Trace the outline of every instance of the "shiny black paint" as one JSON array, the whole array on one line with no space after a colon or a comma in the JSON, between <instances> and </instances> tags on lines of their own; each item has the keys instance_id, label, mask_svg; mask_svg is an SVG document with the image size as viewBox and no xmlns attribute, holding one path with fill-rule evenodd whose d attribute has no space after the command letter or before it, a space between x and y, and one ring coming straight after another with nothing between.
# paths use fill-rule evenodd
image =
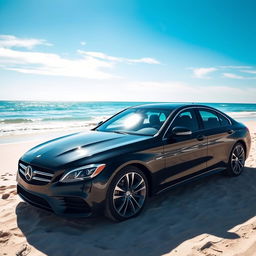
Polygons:
<instances>
[{"instance_id":1,"label":"shiny black paint","mask_svg":"<svg viewBox=\"0 0 256 256\"><path fill-rule=\"evenodd\" d=\"M29 193L33 194L45 199L49 204L55 213L61 215L84 216L89 216L103 211L105 206L105 201L108 187L115 174L125 166L130 165L136 165L146 174L150 187L150 194L153 195L177 184L214 172L224 170L227 166L231 150L235 143L239 141L245 145L247 156L250 148L250 136L247 128L243 125L228 117L231 123L230 126L213 129L204 130L197 110L204 107L200 105L149 104L143 107L171 108L172 112L168 119L160 131L155 137L112 133L93 130L89 132L76 133L49 141L35 147L22 156L21 161L34 167L51 170L54 174L53 180L49 183L45 185L34 185L29 182L24 180L18 172L17 179L18 185ZM194 109L199 123L200 130L189 136L171 136L166 133L171 127L172 122L177 114L186 109ZM89 180L72 183L61 183L59 180L63 173L75 168L92 163L103 163L107 165L104 171L94 178ZM69 214L65 213L63 203L59 198L64 198L75 197L80 198L85 201L90 210L82 214ZM214 110L213 108L205 107L205 108Z\"/></svg>"},{"instance_id":2,"label":"shiny black paint","mask_svg":"<svg viewBox=\"0 0 256 256\"><path fill-rule=\"evenodd\" d=\"M164 141L164 148L165 170L165 174L159 174L163 179L160 185L161 189L167 187L175 180L186 176L191 174L195 174L199 171L206 168L207 154L207 145L206 140L201 141L196 138L200 135L200 132L196 132L189 136L175 136Z\"/></svg>"}]
</instances>

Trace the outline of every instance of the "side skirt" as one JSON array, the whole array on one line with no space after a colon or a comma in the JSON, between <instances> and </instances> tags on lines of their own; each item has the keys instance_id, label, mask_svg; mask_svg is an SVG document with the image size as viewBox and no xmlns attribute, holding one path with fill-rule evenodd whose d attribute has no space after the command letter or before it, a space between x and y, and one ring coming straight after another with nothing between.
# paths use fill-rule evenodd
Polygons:
<instances>
[{"instance_id":1,"label":"side skirt","mask_svg":"<svg viewBox=\"0 0 256 256\"><path fill-rule=\"evenodd\" d=\"M177 183L172 184L169 186L156 192L155 195L157 195L164 192L169 190L177 186L191 182L199 179L204 177L219 173L225 170L227 168L221 167L223 168L218 168L209 170L199 174L193 176L180 181L175 182Z\"/></svg>"}]
</instances>

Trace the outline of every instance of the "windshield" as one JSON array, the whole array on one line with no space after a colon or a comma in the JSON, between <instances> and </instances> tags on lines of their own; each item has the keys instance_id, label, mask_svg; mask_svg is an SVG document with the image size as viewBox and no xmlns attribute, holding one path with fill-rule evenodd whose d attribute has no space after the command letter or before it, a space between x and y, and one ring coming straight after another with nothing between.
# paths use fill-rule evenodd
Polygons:
<instances>
[{"instance_id":1,"label":"windshield","mask_svg":"<svg viewBox=\"0 0 256 256\"><path fill-rule=\"evenodd\" d=\"M110 132L124 133L142 135L147 135L152 136L156 134L160 129L170 114L171 110L165 109L161 109L139 108L130 108L118 114L107 121L101 125L96 129L97 131Z\"/></svg>"}]
</instances>

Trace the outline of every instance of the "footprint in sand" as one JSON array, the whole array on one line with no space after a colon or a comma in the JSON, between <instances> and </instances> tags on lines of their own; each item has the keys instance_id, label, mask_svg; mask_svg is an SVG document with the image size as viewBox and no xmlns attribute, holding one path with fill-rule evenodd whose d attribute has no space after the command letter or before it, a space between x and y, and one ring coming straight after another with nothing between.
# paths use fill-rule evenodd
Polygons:
<instances>
[{"instance_id":1,"label":"footprint in sand","mask_svg":"<svg viewBox=\"0 0 256 256\"><path fill-rule=\"evenodd\" d=\"M4 243L8 241L11 235L11 233L2 231L0 231L0 243Z\"/></svg>"},{"instance_id":2,"label":"footprint in sand","mask_svg":"<svg viewBox=\"0 0 256 256\"><path fill-rule=\"evenodd\" d=\"M17 195L17 190L16 189L11 191L10 190L10 194L15 195Z\"/></svg>"},{"instance_id":3,"label":"footprint in sand","mask_svg":"<svg viewBox=\"0 0 256 256\"><path fill-rule=\"evenodd\" d=\"M10 194L9 193L6 193L2 194L2 199L4 200L8 198L9 198Z\"/></svg>"},{"instance_id":4,"label":"footprint in sand","mask_svg":"<svg viewBox=\"0 0 256 256\"><path fill-rule=\"evenodd\" d=\"M17 252L16 251L16 256L25 256L29 254L31 250L31 248L26 244L24 244L21 249Z\"/></svg>"},{"instance_id":5,"label":"footprint in sand","mask_svg":"<svg viewBox=\"0 0 256 256\"><path fill-rule=\"evenodd\" d=\"M16 185L11 185L9 186L0 186L0 194L2 194L1 198L4 200L8 198L9 198L10 195L16 195L17 193L16 189Z\"/></svg>"}]
</instances>

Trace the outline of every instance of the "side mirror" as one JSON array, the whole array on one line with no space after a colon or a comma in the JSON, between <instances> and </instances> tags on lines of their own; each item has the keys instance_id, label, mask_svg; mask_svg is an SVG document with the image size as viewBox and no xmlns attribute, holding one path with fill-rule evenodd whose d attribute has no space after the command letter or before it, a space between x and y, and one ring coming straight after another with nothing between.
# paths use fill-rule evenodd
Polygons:
<instances>
[{"instance_id":1,"label":"side mirror","mask_svg":"<svg viewBox=\"0 0 256 256\"><path fill-rule=\"evenodd\" d=\"M185 127L181 126L177 126L172 129L172 134L176 136L187 136L192 134L192 131L189 129Z\"/></svg>"}]
</instances>

